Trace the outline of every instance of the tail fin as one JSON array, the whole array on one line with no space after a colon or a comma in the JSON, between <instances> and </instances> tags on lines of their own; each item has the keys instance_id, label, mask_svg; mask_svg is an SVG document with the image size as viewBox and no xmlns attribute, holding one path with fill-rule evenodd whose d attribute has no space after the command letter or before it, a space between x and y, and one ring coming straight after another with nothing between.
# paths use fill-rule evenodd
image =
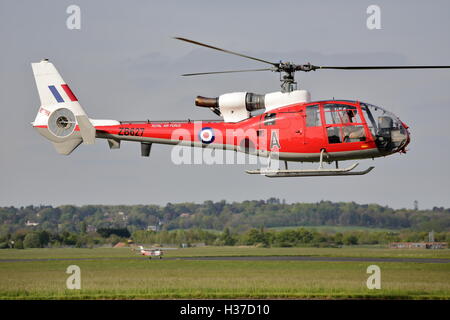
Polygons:
<instances>
[{"instance_id":1,"label":"tail fin","mask_svg":"<svg viewBox=\"0 0 450 320\"><path fill-rule=\"evenodd\" d=\"M68 155L79 145L83 142L87 144L94 144L96 131L85 112L79 103L78 100L56 69L54 65L46 59L38 63L32 63L32 67L41 103L39 110L33 125L41 135L52 141L58 153Z\"/></svg>"}]
</instances>

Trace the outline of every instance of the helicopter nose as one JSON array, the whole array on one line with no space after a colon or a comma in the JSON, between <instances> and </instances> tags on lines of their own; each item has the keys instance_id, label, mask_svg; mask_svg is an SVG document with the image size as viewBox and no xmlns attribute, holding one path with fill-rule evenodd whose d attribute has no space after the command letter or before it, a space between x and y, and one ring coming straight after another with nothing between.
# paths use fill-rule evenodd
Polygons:
<instances>
[{"instance_id":1,"label":"helicopter nose","mask_svg":"<svg viewBox=\"0 0 450 320\"><path fill-rule=\"evenodd\" d=\"M401 153L405 153L405 147L409 144L410 140L408 126L399 119L393 115L385 113L384 115L378 117L377 145L380 151L390 154L399 152Z\"/></svg>"},{"instance_id":2,"label":"helicopter nose","mask_svg":"<svg viewBox=\"0 0 450 320\"><path fill-rule=\"evenodd\" d=\"M405 133L405 137L403 140L403 145L399 151L399 152L404 153L406 153L406 148L409 144L411 140L410 137L409 126L407 125L402 121L401 122L401 126L402 124Z\"/></svg>"},{"instance_id":3,"label":"helicopter nose","mask_svg":"<svg viewBox=\"0 0 450 320\"><path fill-rule=\"evenodd\" d=\"M399 119L396 121L400 123L397 124L397 128L392 128L391 131L391 142L393 147L392 151L402 153L406 153L406 146L409 144L410 140L410 136L408 128L409 128L406 124Z\"/></svg>"}]
</instances>

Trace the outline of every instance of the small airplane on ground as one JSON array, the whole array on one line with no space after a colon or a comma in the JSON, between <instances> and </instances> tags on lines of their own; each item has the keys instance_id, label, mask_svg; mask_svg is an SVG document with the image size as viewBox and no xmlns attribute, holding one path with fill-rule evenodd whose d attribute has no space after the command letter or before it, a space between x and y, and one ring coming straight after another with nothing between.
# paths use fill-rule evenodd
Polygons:
<instances>
[{"instance_id":1,"label":"small airplane on ground","mask_svg":"<svg viewBox=\"0 0 450 320\"><path fill-rule=\"evenodd\" d=\"M309 64L295 64L291 62L273 62L245 55L184 38L176 39L270 65L269 68L183 74L189 76L258 71L280 72L281 91L262 94L243 92L226 93L212 98L198 96L195 101L196 105L210 110L223 120L185 121L170 120L166 121L123 121L90 119L82 108L77 98L52 64L46 59L38 63L31 63L40 99L40 107L32 126L43 136L52 142L58 153L68 155L82 143L93 144L96 138L107 139L110 149L119 149L122 140L140 143L142 156L149 157L152 143L237 151L258 156L284 161L285 169L270 169L247 170L247 174L260 174L269 177L292 177L362 175L371 171L373 166L361 171L353 171L358 164L339 169L338 161L382 157L405 152L410 140L409 127L394 114L380 107L354 99L331 99L312 102L310 92L298 89L294 77L295 72L306 72L324 70L338 70L429 69L450 68L448 65L408 66L320 66ZM320 162L317 169L288 170L287 162ZM323 168L323 162L336 162L336 168ZM159 255L155 249L153 256Z\"/></svg>"},{"instance_id":2,"label":"small airplane on ground","mask_svg":"<svg viewBox=\"0 0 450 320\"><path fill-rule=\"evenodd\" d=\"M140 254L144 256L148 256L150 260L153 257L159 257L159 259L162 259L162 257L164 254L164 253L163 249L166 250L176 250L176 248L145 248L143 246L139 246L139 250Z\"/></svg>"}]
</instances>

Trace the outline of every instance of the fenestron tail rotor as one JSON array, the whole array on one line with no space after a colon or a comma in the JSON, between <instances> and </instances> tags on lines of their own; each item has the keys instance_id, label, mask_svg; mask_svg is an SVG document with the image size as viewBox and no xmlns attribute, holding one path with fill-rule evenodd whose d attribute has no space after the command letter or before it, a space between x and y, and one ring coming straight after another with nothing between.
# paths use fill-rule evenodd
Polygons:
<instances>
[{"instance_id":1,"label":"fenestron tail rotor","mask_svg":"<svg viewBox=\"0 0 450 320\"><path fill-rule=\"evenodd\" d=\"M289 62L285 62L281 61L277 63L231 51L213 46L207 44L181 37L175 37L175 39L212 49L260 62L272 65L273 67L269 68L220 71L206 72L182 74L182 76L211 75L212 74L240 73L244 72L265 71L270 71L283 73L281 80L282 84L281 85L283 93L293 91L296 87L296 83L294 80L294 76L295 72L300 71L307 72L319 70L350 70L354 71L359 70L372 70L417 69L439 69L450 68L450 65L427 65L415 66L411 65L403 66L321 66L313 65L309 63L305 64L296 64Z\"/></svg>"}]
</instances>

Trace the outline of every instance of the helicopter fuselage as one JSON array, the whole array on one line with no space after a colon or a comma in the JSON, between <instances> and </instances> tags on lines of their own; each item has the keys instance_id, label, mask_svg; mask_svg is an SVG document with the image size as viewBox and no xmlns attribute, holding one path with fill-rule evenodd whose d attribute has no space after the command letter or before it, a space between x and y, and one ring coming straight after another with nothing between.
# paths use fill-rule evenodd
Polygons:
<instances>
[{"instance_id":1,"label":"helicopter fuselage","mask_svg":"<svg viewBox=\"0 0 450 320\"><path fill-rule=\"evenodd\" d=\"M210 120L196 121L192 120L182 121L152 121L130 122L122 121L117 124L95 125L97 138L108 139L111 146L118 143L122 140L140 142L143 147L143 155L147 157L152 143L232 150L262 156L270 156L275 153L280 160L314 162L319 161L321 152L325 153L325 162L381 157L400 152L404 152L410 138L407 126L391 113L381 108L357 101L341 100L329 100L294 104L267 111L235 123Z\"/></svg>"}]
</instances>

